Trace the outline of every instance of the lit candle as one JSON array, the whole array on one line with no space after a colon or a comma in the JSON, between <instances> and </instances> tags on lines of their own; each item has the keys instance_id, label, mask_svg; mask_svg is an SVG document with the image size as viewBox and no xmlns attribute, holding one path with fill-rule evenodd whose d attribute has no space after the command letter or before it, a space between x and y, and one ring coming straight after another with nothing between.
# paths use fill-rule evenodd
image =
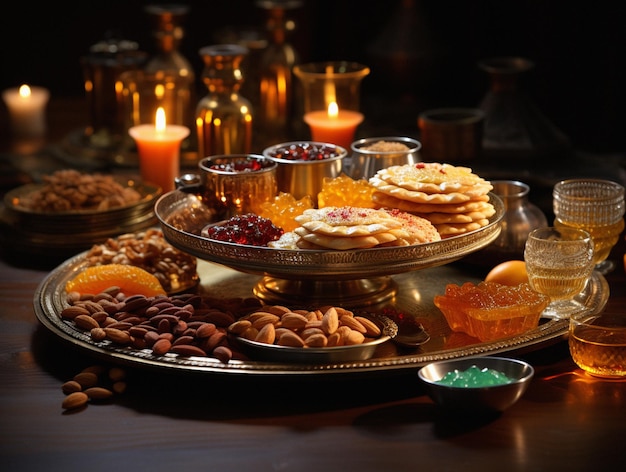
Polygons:
<instances>
[{"instance_id":1,"label":"lit candle","mask_svg":"<svg viewBox=\"0 0 626 472\"><path fill-rule=\"evenodd\" d=\"M305 122L309 125L313 141L324 142L335 144L349 150L354 137L357 126L362 122L364 118L363 114L355 111L339 110L336 102L331 102L328 107L328 110L312 111L305 114L303 118Z\"/></svg>"},{"instance_id":2,"label":"lit candle","mask_svg":"<svg viewBox=\"0 0 626 472\"><path fill-rule=\"evenodd\" d=\"M143 180L160 186L163 192L169 192L175 188L175 178L179 175L180 167L180 147L182 140L188 136L190 131L188 127L176 125L166 125L165 112L161 106L156 111L155 125L138 125L129 129L129 133L136 143L139 157L140 171Z\"/></svg>"},{"instance_id":3,"label":"lit candle","mask_svg":"<svg viewBox=\"0 0 626 472\"><path fill-rule=\"evenodd\" d=\"M49 91L41 87L30 87L27 85L23 85L18 88L7 89L2 94L3 99L7 106L10 117L12 130L16 136L30 138L43 136L46 130L45 115L45 108L49 99Z\"/></svg>"}]
</instances>

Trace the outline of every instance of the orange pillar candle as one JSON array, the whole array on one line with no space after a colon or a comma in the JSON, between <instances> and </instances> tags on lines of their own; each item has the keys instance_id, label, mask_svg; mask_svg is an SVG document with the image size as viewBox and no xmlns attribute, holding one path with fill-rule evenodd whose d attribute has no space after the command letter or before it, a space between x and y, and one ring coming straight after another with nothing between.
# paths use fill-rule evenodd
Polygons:
<instances>
[{"instance_id":1,"label":"orange pillar candle","mask_svg":"<svg viewBox=\"0 0 626 472\"><path fill-rule=\"evenodd\" d=\"M180 167L180 148L182 140L188 136L190 131L188 127L177 125L166 125L165 114L163 108L159 107L156 113L155 125L138 125L129 129L129 134L136 142L139 158L141 176L143 181L160 186L163 192L169 192L175 188L175 178L179 175Z\"/></svg>"},{"instance_id":2,"label":"orange pillar candle","mask_svg":"<svg viewBox=\"0 0 626 472\"><path fill-rule=\"evenodd\" d=\"M364 120L364 115L356 111L340 110L335 102L331 102L327 110L312 111L305 113L303 119L310 126L311 136L313 141L324 142L338 145L346 149L350 149L351 144L354 140L355 132L358 125Z\"/></svg>"}]
</instances>

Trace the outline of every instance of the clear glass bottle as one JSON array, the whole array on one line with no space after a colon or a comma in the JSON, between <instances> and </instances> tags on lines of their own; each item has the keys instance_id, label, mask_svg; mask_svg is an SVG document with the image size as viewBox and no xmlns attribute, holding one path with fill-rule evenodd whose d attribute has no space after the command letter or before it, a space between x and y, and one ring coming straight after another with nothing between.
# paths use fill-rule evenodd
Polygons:
<instances>
[{"instance_id":1,"label":"clear glass bottle","mask_svg":"<svg viewBox=\"0 0 626 472\"><path fill-rule=\"evenodd\" d=\"M267 145L277 142L285 141L289 139L293 113L293 84L292 67L299 62L299 56L293 45L287 41L287 37L295 28L295 22L287 17L287 11L302 7L302 0L257 0L256 5L266 10L267 14L266 26L268 37L268 45L261 55L259 67L260 76L259 91L260 102L257 117L258 128Z\"/></svg>"},{"instance_id":2,"label":"clear glass bottle","mask_svg":"<svg viewBox=\"0 0 626 472\"><path fill-rule=\"evenodd\" d=\"M205 65L202 75L202 79L209 93L199 101L196 110L196 124L198 143L198 153L200 158L221 154L235 154L250 153L252 146L252 136L253 114L250 101L238 94L244 80L241 68L241 63L248 51L242 46L230 44L219 44L201 48L199 53L203 60Z\"/></svg>"}]
</instances>

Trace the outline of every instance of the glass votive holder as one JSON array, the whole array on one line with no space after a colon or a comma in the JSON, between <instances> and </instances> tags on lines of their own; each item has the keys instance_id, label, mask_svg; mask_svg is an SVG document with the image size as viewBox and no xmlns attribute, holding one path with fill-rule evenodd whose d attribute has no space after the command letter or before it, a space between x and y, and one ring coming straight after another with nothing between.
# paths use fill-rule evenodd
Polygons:
<instances>
[{"instance_id":1,"label":"glass votive holder","mask_svg":"<svg viewBox=\"0 0 626 472\"><path fill-rule=\"evenodd\" d=\"M622 313L613 313L603 312L599 314L588 314L570 318L568 340L570 352L575 363L583 370L594 376L609 378L626 378L626 315Z\"/></svg>"},{"instance_id":2,"label":"glass votive holder","mask_svg":"<svg viewBox=\"0 0 626 472\"><path fill-rule=\"evenodd\" d=\"M346 173L355 180L362 179L368 179L376 174L377 171L391 166L398 165L415 164L421 160L420 154L421 142L409 137L372 137L358 140L351 144L351 155L349 164L346 169Z\"/></svg>"},{"instance_id":3,"label":"glass votive holder","mask_svg":"<svg viewBox=\"0 0 626 472\"><path fill-rule=\"evenodd\" d=\"M263 156L277 164L277 173L278 191L291 194L297 200L307 196L311 197L314 204L317 205L317 197L323 186L324 178L336 178L341 174L343 161L347 154L347 150L343 147L328 143L309 141L293 141L274 145L264 149Z\"/></svg>"},{"instance_id":4,"label":"glass votive holder","mask_svg":"<svg viewBox=\"0 0 626 472\"><path fill-rule=\"evenodd\" d=\"M333 143L348 149L353 141L356 129L365 118L360 111L360 83L370 72L369 67L354 62L338 61L296 65L293 69L294 75L299 79L302 89L304 120L310 128L312 141Z\"/></svg>"},{"instance_id":5,"label":"glass votive holder","mask_svg":"<svg viewBox=\"0 0 626 472\"><path fill-rule=\"evenodd\" d=\"M193 96L193 84L190 78L182 76L177 73L164 71L156 72L146 72L142 70L135 70L122 73L119 78L118 93L118 99L123 116L124 126L128 129L134 126L153 122L156 111L159 107L164 109L168 124L184 126L190 129L194 129L192 104ZM190 151L193 132L181 144L181 156Z\"/></svg>"},{"instance_id":6,"label":"glass votive holder","mask_svg":"<svg viewBox=\"0 0 626 472\"><path fill-rule=\"evenodd\" d=\"M276 163L260 155L250 154L233 154L229 155L216 155L203 158L198 164L201 176L201 192L206 201L207 206L216 211L215 217L217 221L229 218L236 215L251 213L260 214L262 204L273 199L277 194Z\"/></svg>"}]
</instances>

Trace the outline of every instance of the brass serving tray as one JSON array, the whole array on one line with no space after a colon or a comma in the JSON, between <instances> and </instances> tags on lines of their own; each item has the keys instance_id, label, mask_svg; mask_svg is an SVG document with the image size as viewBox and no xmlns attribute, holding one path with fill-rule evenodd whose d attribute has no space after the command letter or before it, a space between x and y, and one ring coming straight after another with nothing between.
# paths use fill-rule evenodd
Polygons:
<instances>
[{"instance_id":1,"label":"brass serving tray","mask_svg":"<svg viewBox=\"0 0 626 472\"><path fill-rule=\"evenodd\" d=\"M176 355L154 356L151 351L116 346L106 342L96 343L87 335L59 317L62 310L66 305L65 283L86 266L84 252L68 260L52 271L42 282L35 293L34 306L36 316L43 325L62 340L108 361L167 371L236 376L275 375L280 376L325 375L380 375L391 373L416 371L420 367L433 361L510 352L535 350L566 337L568 320L543 319L538 327L522 335L487 343L482 343L461 333L451 332L442 314L433 304L434 296L443 292L447 283L479 282L462 264L451 264L402 273L391 276L399 289L387 305L406 317L421 323L430 335L430 340L418 348L409 350L397 346L390 340L378 346L372 358L362 361L327 363L294 363L232 360L227 365L212 357L180 357ZM201 282L197 290L214 296L233 297L249 297L261 276L238 271L215 263L200 260L197 265ZM601 274L594 272L586 289L575 298L582 304L581 312L597 312L603 308L609 296L608 284Z\"/></svg>"}]
</instances>

